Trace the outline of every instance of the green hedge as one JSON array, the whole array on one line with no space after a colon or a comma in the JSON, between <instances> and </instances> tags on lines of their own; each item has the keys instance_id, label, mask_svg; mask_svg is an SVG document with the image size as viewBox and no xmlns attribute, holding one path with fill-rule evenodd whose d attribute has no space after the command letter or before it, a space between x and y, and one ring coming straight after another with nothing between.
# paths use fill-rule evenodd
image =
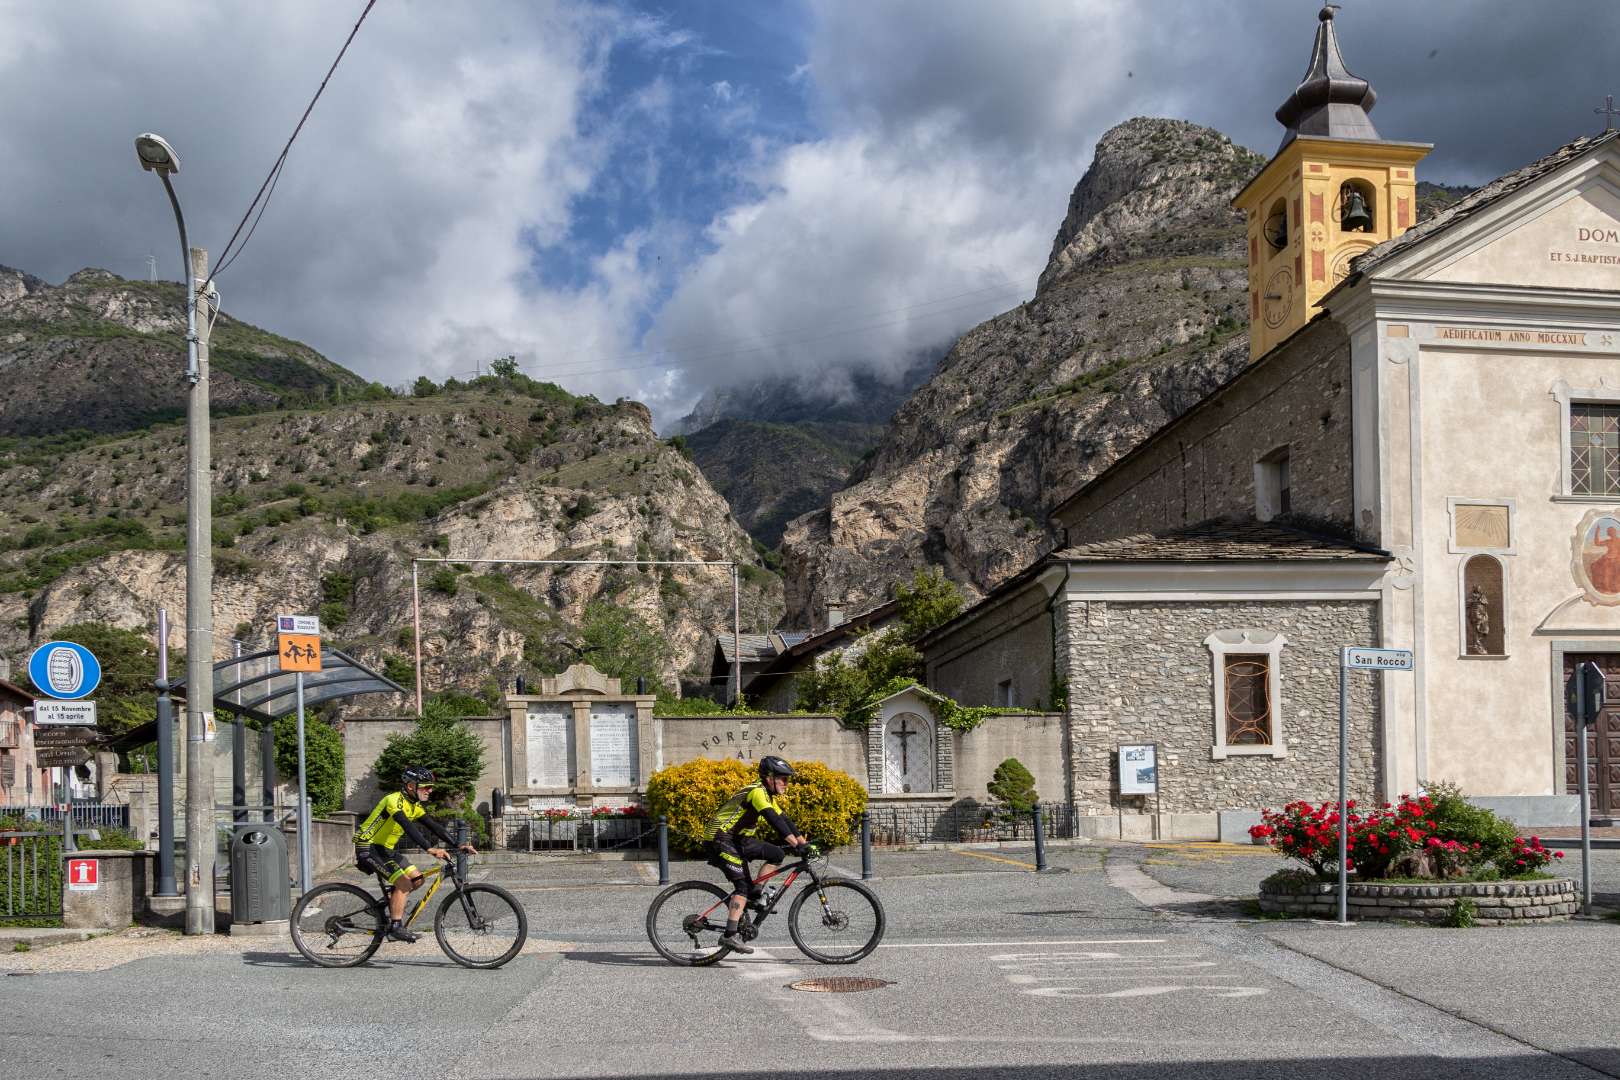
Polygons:
<instances>
[{"instance_id":1,"label":"green hedge","mask_svg":"<svg viewBox=\"0 0 1620 1080\"><path fill-rule=\"evenodd\" d=\"M672 845L684 851L697 852L708 837L710 820L722 802L757 779L757 765L733 758L721 759L696 759L659 770L648 779L647 804L650 815L668 817ZM856 817L866 808L866 790L855 778L816 761L792 761L797 774L780 800L784 812L805 835L824 848L839 847L853 840Z\"/></svg>"}]
</instances>

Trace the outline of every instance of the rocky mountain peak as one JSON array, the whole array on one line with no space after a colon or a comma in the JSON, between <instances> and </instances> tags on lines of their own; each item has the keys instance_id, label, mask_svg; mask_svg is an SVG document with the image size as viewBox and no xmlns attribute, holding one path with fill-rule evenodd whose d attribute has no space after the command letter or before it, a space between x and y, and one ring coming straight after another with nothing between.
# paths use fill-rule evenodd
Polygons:
<instances>
[{"instance_id":1,"label":"rocky mountain peak","mask_svg":"<svg viewBox=\"0 0 1620 1080\"><path fill-rule=\"evenodd\" d=\"M88 267L80 270L69 276L63 284L68 285L90 285L122 282L122 278L110 271L100 268Z\"/></svg>"},{"instance_id":2,"label":"rocky mountain peak","mask_svg":"<svg viewBox=\"0 0 1620 1080\"><path fill-rule=\"evenodd\" d=\"M1219 131L1181 120L1136 117L1112 128L1098 140L1093 163L1073 190L1065 218L1056 235L1050 260L1038 283L1041 292L1078 269L1099 267L1140 257L1150 244L1164 257L1199 248L1214 219L1224 226L1240 219L1227 202L1264 165L1264 157L1235 144Z\"/></svg>"}]
</instances>

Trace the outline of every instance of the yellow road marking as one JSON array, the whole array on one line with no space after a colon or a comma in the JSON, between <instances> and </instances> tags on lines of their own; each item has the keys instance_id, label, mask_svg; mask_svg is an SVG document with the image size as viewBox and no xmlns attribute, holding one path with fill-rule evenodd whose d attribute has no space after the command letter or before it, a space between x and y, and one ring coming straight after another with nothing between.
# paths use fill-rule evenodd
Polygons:
<instances>
[{"instance_id":1,"label":"yellow road marking","mask_svg":"<svg viewBox=\"0 0 1620 1080\"><path fill-rule=\"evenodd\" d=\"M952 849L955 854L1013 865L1032 870L1037 868L1034 863L993 855L958 849Z\"/></svg>"}]
</instances>

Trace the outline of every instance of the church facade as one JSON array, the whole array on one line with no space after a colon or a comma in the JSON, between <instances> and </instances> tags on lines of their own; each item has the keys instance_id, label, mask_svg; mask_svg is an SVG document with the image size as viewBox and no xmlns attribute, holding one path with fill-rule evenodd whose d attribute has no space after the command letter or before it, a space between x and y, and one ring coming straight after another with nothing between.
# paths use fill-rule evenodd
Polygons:
<instances>
[{"instance_id":1,"label":"church facade","mask_svg":"<svg viewBox=\"0 0 1620 1080\"><path fill-rule=\"evenodd\" d=\"M1577 141L1481 189L1419 225L1415 223L1415 168L1428 146L1381 139L1369 120L1373 89L1343 65L1330 8L1323 10L1307 76L1276 114L1286 130L1279 152L1233 202L1247 214L1252 364L1051 511L1065 543L924 641L930 685L968 704L1060 702L1067 722L1073 802L1108 835L1107 818L1162 810L1210 825L1221 810L1247 814L1297 798L1333 798L1337 780L1338 650L1349 645L1414 649L1415 672L1351 676L1351 786L1359 796L1387 797L1444 780L1531 826L1575 823L1573 734L1566 728L1562 688L1571 665L1589 658L1617 675L1590 745L1595 814L1620 813L1620 141L1614 133ZM1118 793L1117 746L1148 742L1158 745L1158 802Z\"/></svg>"}]
</instances>

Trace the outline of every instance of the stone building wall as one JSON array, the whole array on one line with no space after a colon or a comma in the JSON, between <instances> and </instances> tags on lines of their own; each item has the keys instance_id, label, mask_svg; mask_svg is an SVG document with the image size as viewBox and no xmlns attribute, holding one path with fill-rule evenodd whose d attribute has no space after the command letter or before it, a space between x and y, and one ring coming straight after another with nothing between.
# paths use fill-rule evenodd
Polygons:
<instances>
[{"instance_id":1,"label":"stone building wall","mask_svg":"<svg viewBox=\"0 0 1620 1080\"><path fill-rule=\"evenodd\" d=\"M1292 514L1348 525L1353 521L1350 365L1348 341L1340 324L1320 318L1246 373L1142 445L1132 459L1121 461L1079 496L1053 511L1071 546L1226 517L1255 517L1255 462L1281 445L1288 445Z\"/></svg>"},{"instance_id":2,"label":"stone building wall","mask_svg":"<svg viewBox=\"0 0 1620 1080\"><path fill-rule=\"evenodd\" d=\"M986 617L975 619L962 629L928 645L925 653L927 685L966 706L1005 705L997 692L1004 679L1012 682L1013 706L1039 710L1053 707L1053 619L1046 590L1034 583L1027 590L1003 604Z\"/></svg>"},{"instance_id":3,"label":"stone building wall","mask_svg":"<svg viewBox=\"0 0 1620 1080\"><path fill-rule=\"evenodd\" d=\"M1338 756L1338 650L1344 645L1377 646L1376 604L1372 601L1302 601L1164 602L1071 601L1066 604L1062 637L1068 673L1074 798L1082 813L1151 812L1150 797L1117 797L1116 747L1124 742L1158 742L1161 804L1165 814L1276 807L1294 799L1323 800L1336 797ZM1214 760L1214 664L1205 639L1217 630L1250 629L1282 633L1288 643L1281 653L1280 718L1286 757L1238 756ZM1358 673L1351 680L1350 791L1363 800L1380 794L1377 770L1381 758L1377 679L1392 677Z\"/></svg>"}]
</instances>

